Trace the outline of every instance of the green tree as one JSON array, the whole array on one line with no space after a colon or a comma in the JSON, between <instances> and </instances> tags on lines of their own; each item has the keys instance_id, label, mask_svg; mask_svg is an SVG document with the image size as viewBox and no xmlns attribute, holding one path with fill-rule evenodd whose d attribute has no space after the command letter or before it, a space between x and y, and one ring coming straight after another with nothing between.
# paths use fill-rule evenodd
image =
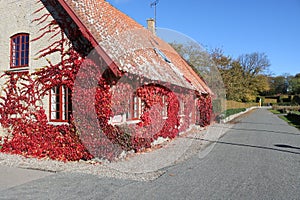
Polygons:
<instances>
[{"instance_id":1,"label":"green tree","mask_svg":"<svg viewBox=\"0 0 300 200\"><path fill-rule=\"evenodd\" d=\"M259 53L255 52L250 54L245 54L238 57L237 61L238 61L242 68L243 74L243 80L242 78L243 85L244 89L245 87L245 92L244 96L242 100L245 101L253 101L257 98L255 97L265 91L269 90L269 85L267 77L268 69L269 71L270 62L266 54L264 53Z\"/></svg>"},{"instance_id":2,"label":"green tree","mask_svg":"<svg viewBox=\"0 0 300 200\"><path fill-rule=\"evenodd\" d=\"M216 64L222 76L226 89L227 95L227 99L231 100L240 101L255 101L256 96L269 89L268 79L265 73L270 65L266 55L262 53L257 53L247 54L240 56L235 60L229 57L224 55L220 49L216 49L211 52L212 59Z\"/></svg>"},{"instance_id":3,"label":"green tree","mask_svg":"<svg viewBox=\"0 0 300 200\"><path fill-rule=\"evenodd\" d=\"M217 66L218 69L222 77L226 90L226 95L227 99L232 100L240 101L242 97L243 92L243 88L241 83L240 81L242 76L242 72L241 67L236 61L233 61L231 57L227 56L225 56L222 50L218 48L217 49L213 49L211 53L211 58Z\"/></svg>"},{"instance_id":4,"label":"green tree","mask_svg":"<svg viewBox=\"0 0 300 200\"><path fill-rule=\"evenodd\" d=\"M297 74L289 80L289 89L291 93L296 94L300 94L300 73Z\"/></svg>"},{"instance_id":5,"label":"green tree","mask_svg":"<svg viewBox=\"0 0 300 200\"><path fill-rule=\"evenodd\" d=\"M204 78L212 90L218 94L224 95L224 88L225 86L227 99L239 101L255 101L257 96L263 92L269 90L269 84L267 76L265 75L268 70L270 63L267 57L264 53L255 53L242 55L235 59L225 55L222 49L218 48L213 49L209 54L197 45L193 43L186 44L170 43L173 47L193 68L200 76Z\"/></svg>"},{"instance_id":6,"label":"green tree","mask_svg":"<svg viewBox=\"0 0 300 200\"><path fill-rule=\"evenodd\" d=\"M287 92L288 86L287 81L285 76L281 75L282 76L269 77L270 90L268 92L269 95L282 94L286 94Z\"/></svg>"},{"instance_id":7,"label":"green tree","mask_svg":"<svg viewBox=\"0 0 300 200\"><path fill-rule=\"evenodd\" d=\"M170 43L170 45L180 54L182 58L186 60L187 62L200 77L205 80L205 81L212 91L213 93L213 108L215 113L219 113L222 112L225 106L225 91L223 82L222 77L219 70L216 65L212 60L210 54L198 44L192 42L183 44L175 43Z\"/></svg>"}]
</instances>

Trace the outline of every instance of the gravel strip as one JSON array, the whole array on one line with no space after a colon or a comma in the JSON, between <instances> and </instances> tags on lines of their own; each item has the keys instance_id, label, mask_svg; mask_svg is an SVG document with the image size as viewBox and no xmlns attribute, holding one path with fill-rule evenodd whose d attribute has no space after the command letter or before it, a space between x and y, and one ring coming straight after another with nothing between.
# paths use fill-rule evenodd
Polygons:
<instances>
[{"instance_id":1,"label":"gravel strip","mask_svg":"<svg viewBox=\"0 0 300 200\"><path fill-rule=\"evenodd\" d=\"M139 181L148 181L156 179L164 173L164 171L159 171L148 173L139 174L131 173L125 173L109 167L109 166L93 161L64 162L47 159L26 158L22 156L18 155L12 155L8 154L0 153L0 165L4 165L4 166L21 168L26 169L45 171L50 172L57 173L61 172L78 173L83 173L95 175L99 177L107 177L123 179L127 179Z\"/></svg>"},{"instance_id":2,"label":"gravel strip","mask_svg":"<svg viewBox=\"0 0 300 200\"><path fill-rule=\"evenodd\" d=\"M68 162L64 162L48 159L26 158L20 155L13 155L0 153L0 165L19 168L51 172L56 173L62 172L75 173L83 173L95 175L99 177L107 177L140 181L148 181L156 179L166 172L166 167L174 165L187 159L196 154L209 143L203 139L207 138L210 135L218 132L214 126L214 125L205 129L193 128L177 137L176 139L166 142L155 147L148 152L137 153L131 154L125 158L116 162L108 163L110 162L98 162L94 160L86 161ZM165 165L166 160L170 159L170 162ZM227 129L226 125L221 125Z\"/></svg>"}]
</instances>

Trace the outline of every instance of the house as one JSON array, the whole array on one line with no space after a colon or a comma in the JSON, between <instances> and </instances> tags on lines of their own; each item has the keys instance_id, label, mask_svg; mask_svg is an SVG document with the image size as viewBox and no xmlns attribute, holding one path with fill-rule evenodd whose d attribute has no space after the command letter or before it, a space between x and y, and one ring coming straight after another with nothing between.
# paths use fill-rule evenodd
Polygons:
<instances>
[{"instance_id":1,"label":"house","mask_svg":"<svg viewBox=\"0 0 300 200\"><path fill-rule=\"evenodd\" d=\"M27 94L26 98L14 98L23 110L14 108L12 113L7 118L7 112L2 108L2 123L6 128L11 127L4 124L20 118L31 120L28 124L40 122L35 112L41 113L43 123L53 126L67 126L71 119L74 124L82 142L91 154L98 157L113 157L123 150L133 149L137 150L150 147L152 142L159 138L172 138L194 125L200 125L204 126L209 124L212 106L210 97L212 93L209 87L205 83L169 44L165 42L104 0L41 0L37 2L0 0L3 19L1 23L0 54L1 58L0 63L2 73L9 75L1 79L3 85L15 83L15 78L23 74L31 78L22 79L26 84L16 84L15 88L21 88L20 95ZM7 89L5 95L2 91L2 107L6 107L11 104L12 100L8 98L11 94ZM23 108L29 108L34 101L34 109L32 113ZM38 96L35 100L27 100L33 98L29 94ZM27 116L31 114L34 116L34 120Z\"/></svg>"}]
</instances>

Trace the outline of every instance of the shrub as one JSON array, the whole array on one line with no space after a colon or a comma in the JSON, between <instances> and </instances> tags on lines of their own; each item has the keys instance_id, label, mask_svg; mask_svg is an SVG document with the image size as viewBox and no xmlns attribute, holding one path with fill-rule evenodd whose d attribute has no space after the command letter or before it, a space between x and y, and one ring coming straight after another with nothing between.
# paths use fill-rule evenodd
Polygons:
<instances>
[{"instance_id":1,"label":"shrub","mask_svg":"<svg viewBox=\"0 0 300 200\"><path fill-rule=\"evenodd\" d=\"M300 115L293 113L288 113L286 117L287 119L288 121L289 119L289 123L293 124L295 127L300 128Z\"/></svg>"},{"instance_id":2,"label":"shrub","mask_svg":"<svg viewBox=\"0 0 300 200\"><path fill-rule=\"evenodd\" d=\"M295 95L292 100L292 103L299 105L300 105L300 96L296 95Z\"/></svg>"},{"instance_id":3,"label":"shrub","mask_svg":"<svg viewBox=\"0 0 300 200\"><path fill-rule=\"evenodd\" d=\"M293 111L298 111L300 110L300 106L286 106L275 105L271 108L274 110L277 110L282 113L287 113Z\"/></svg>"}]
</instances>

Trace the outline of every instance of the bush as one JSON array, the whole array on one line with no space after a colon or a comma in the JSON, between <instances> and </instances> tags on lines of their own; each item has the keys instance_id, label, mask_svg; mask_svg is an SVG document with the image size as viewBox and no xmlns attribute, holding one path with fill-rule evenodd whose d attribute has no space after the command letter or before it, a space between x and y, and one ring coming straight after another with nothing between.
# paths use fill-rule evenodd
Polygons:
<instances>
[{"instance_id":1,"label":"bush","mask_svg":"<svg viewBox=\"0 0 300 200\"><path fill-rule=\"evenodd\" d=\"M277 104L277 98L273 97L264 97L264 105L273 105Z\"/></svg>"},{"instance_id":2,"label":"bush","mask_svg":"<svg viewBox=\"0 0 300 200\"><path fill-rule=\"evenodd\" d=\"M231 101L233 100L227 100L226 103L226 107L229 111L229 109L246 108L249 108L254 106L258 106L258 103L252 102L245 103L241 102Z\"/></svg>"},{"instance_id":3,"label":"bush","mask_svg":"<svg viewBox=\"0 0 300 200\"><path fill-rule=\"evenodd\" d=\"M295 95L292 100L292 103L299 105L300 105L300 96Z\"/></svg>"},{"instance_id":4,"label":"bush","mask_svg":"<svg viewBox=\"0 0 300 200\"><path fill-rule=\"evenodd\" d=\"M289 121L289 123L293 124L295 127L300 128L300 115L292 113L289 113L286 117Z\"/></svg>"},{"instance_id":5,"label":"bush","mask_svg":"<svg viewBox=\"0 0 300 200\"><path fill-rule=\"evenodd\" d=\"M288 113L292 111L300 111L300 106L286 106L276 105L272 107L273 110L277 110L282 113Z\"/></svg>"}]
</instances>

